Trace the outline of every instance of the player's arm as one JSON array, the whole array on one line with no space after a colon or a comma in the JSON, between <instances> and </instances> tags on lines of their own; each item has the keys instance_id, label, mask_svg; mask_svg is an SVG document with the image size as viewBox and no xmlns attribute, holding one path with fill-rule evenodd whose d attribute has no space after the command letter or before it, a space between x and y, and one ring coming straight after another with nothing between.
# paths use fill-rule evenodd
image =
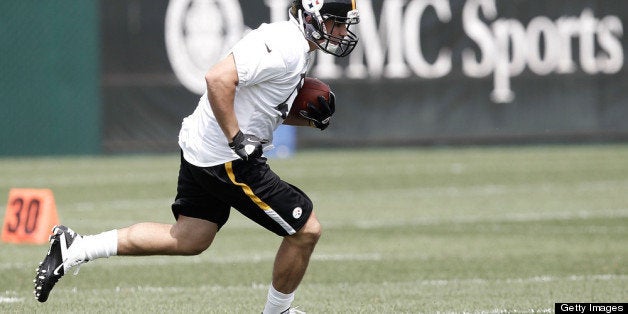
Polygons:
<instances>
[{"instance_id":1,"label":"player's arm","mask_svg":"<svg viewBox=\"0 0 628 314\"><path fill-rule=\"evenodd\" d=\"M253 159L262 155L263 145L269 141L257 137L251 134L245 134L240 130L234 107L235 91L239 81L234 56L230 54L209 70L205 76L207 87L208 98L213 112L219 125L228 141L229 146L241 159L246 160Z\"/></svg>"},{"instance_id":2,"label":"player's arm","mask_svg":"<svg viewBox=\"0 0 628 314\"><path fill-rule=\"evenodd\" d=\"M211 68L205 76L207 88L208 98L213 112L219 125L230 143L239 131L239 127L234 108L234 102L236 87L238 83L238 75L233 54L229 55Z\"/></svg>"}]
</instances>

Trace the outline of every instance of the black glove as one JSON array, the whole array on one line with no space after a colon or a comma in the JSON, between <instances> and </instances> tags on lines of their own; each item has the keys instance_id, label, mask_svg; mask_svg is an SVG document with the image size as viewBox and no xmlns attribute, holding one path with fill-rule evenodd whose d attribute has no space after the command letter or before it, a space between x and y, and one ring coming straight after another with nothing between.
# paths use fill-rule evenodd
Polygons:
<instances>
[{"instance_id":1,"label":"black glove","mask_svg":"<svg viewBox=\"0 0 628 314\"><path fill-rule=\"evenodd\" d=\"M325 98L321 96L317 98L319 102L319 106L315 106L313 103L308 103L307 110L301 110L299 113L302 117L310 121L313 126L321 130L325 129L329 126L331 117L335 111L335 95L330 91L330 98L329 102L325 100Z\"/></svg>"},{"instance_id":2,"label":"black glove","mask_svg":"<svg viewBox=\"0 0 628 314\"><path fill-rule=\"evenodd\" d=\"M261 145L268 143L268 140L258 138L257 136L250 134L244 134L240 129L229 144L229 147L242 159L246 161L261 157L263 150L263 146Z\"/></svg>"}]
</instances>

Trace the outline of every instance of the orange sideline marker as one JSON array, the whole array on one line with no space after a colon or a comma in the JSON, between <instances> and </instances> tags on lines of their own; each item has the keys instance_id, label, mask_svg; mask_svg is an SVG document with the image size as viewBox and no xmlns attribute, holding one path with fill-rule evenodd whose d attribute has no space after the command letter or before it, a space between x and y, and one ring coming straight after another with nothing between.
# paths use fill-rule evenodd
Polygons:
<instances>
[{"instance_id":1,"label":"orange sideline marker","mask_svg":"<svg viewBox=\"0 0 628 314\"><path fill-rule=\"evenodd\" d=\"M2 229L1 239L3 242L18 243L27 243L40 244L48 242L48 238L51 233L52 226L59 224L59 220L54 199L53 192L49 189L18 189L14 188L9 191L7 208Z\"/></svg>"}]
</instances>

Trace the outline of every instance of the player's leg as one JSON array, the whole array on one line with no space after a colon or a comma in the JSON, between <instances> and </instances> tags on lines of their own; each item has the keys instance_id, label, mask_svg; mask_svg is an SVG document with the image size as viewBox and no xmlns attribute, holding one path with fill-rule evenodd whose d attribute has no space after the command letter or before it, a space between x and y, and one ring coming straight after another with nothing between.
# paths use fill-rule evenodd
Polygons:
<instances>
[{"instance_id":1,"label":"player's leg","mask_svg":"<svg viewBox=\"0 0 628 314\"><path fill-rule=\"evenodd\" d=\"M218 230L217 224L203 219L196 218L179 215L175 225L154 223L149 222L136 224L129 227L118 230L117 251L117 255L194 255L199 254L208 248L212 242Z\"/></svg>"},{"instance_id":2,"label":"player's leg","mask_svg":"<svg viewBox=\"0 0 628 314\"><path fill-rule=\"evenodd\" d=\"M104 232L99 234L82 236L64 226L58 226L53 229L53 234L50 239L51 246L47 254L36 271L34 296L41 302L45 302L50 292L58 280L71 268L99 258L107 258L114 255L193 255L202 253L212 242L218 230L217 224L206 220L179 215L177 221L174 225L153 223L139 223L126 228Z\"/></svg>"},{"instance_id":3,"label":"player's leg","mask_svg":"<svg viewBox=\"0 0 628 314\"><path fill-rule=\"evenodd\" d=\"M263 157L249 162L235 161L225 164L225 176L232 184L232 188L229 193L229 198L233 207L260 225L284 238L276 256L273 273L273 281L269 288L268 299L263 313L281 313L289 309L295 294L296 289L305 274L311 255L321 233L321 226L312 211L312 203L305 193L296 187L282 180L270 169Z\"/></svg>"},{"instance_id":4,"label":"player's leg","mask_svg":"<svg viewBox=\"0 0 628 314\"><path fill-rule=\"evenodd\" d=\"M290 308L295 296L295 292L300 283L303 278L308 266L311 255L317 242L321 235L321 226L313 212L312 212L305 225L296 233L289 236L285 236L278 250L274 263L272 278L272 284L270 285L263 314L280 313L302 313Z\"/></svg>"},{"instance_id":5,"label":"player's leg","mask_svg":"<svg viewBox=\"0 0 628 314\"><path fill-rule=\"evenodd\" d=\"M59 279L71 268L92 260L117 255L189 255L198 254L206 249L212 242L218 230L228 219L230 206L213 196L208 187L213 184L212 177L204 169L192 166L182 156L177 189L177 196L172 207L172 212L177 220L175 224L140 223L118 230L112 230L95 235L83 236L64 226L58 226L53 229L53 234L50 239L50 249L36 270L35 287L35 296L41 302L45 302L51 290Z\"/></svg>"},{"instance_id":6,"label":"player's leg","mask_svg":"<svg viewBox=\"0 0 628 314\"><path fill-rule=\"evenodd\" d=\"M292 235L284 237L276 255L274 263L272 279L272 285L277 291L285 294L289 294L295 291L300 283L305 273L309 263L309 260L317 242L321 235L322 230L321 226L314 213L312 212L306 224L296 233Z\"/></svg>"},{"instance_id":7,"label":"player's leg","mask_svg":"<svg viewBox=\"0 0 628 314\"><path fill-rule=\"evenodd\" d=\"M317 242L321 235L321 226L313 212L312 212L305 225L296 233L292 235L284 237L275 258L272 277L272 283L268 290L267 301L263 312L264 314L275 313L288 313L295 295L295 291L303 278L308 266L311 255Z\"/></svg>"},{"instance_id":8,"label":"player's leg","mask_svg":"<svg viewBox=\"0 0 628 314\"><path fill-rule=\"evenodd\" d=\"M221 193L220 184L214 175L216 167L208 168L197 167L189 163L181 155L181 164L179 172L176 197L172 207L172 211L176 219L176 224L140 223L118 230L117 255L194 255L199 254L209 247L219 229L228 219L230 206L218 197Z\"/></svg>"}]
</instances>

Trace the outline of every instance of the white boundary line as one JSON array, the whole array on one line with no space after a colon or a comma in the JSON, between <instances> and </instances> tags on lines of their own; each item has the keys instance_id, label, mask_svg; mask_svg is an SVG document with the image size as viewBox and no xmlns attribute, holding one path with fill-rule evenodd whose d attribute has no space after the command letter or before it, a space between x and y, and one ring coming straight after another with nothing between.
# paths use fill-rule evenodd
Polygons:
<instances>
[{"instance_id":1,"label":"white boundary line","mask_svg":"<svg viewBox=\"0 0 628 314\"><path fill-rule=\"evenodd\" d=\"M561 281L572 282L609 281L617 280L622 281L628 281L628 275L604 274L599 274L595 275L574 275L561 277L559 276L538 276L523 278L487 279L480 278L438 279L401 282L367 283L355 283L353 287L376 285L385 288L390 285L401 286L406 285L415 287L417 286L440 287L444 286L477 285L493 285L538 283L542 284ZM203 291L215 291L251 289L262 290L267 290L267 284L253 283L250 285L222 285L214 284L210 285L178 286L159 286L141 285L130 287L125 287L84 289L81 291L101 294L114 292L117 293L123 292L127 294L130 292L171 293L180 293L192 290L196 292ZM551 313L553 309L534 309L526 310L500 309L496 308L489 310L474 311L477 313L525 313L530 311L535 312ZM25 298L15 297L8 297L0 296L0 304L7 303L14 303L23 302ZM316 284L308 284L308 286L316 288L322 286L339 286L346 287L346 283L337 283L332 285ZM76 288L58 288L58 290L68 290L76 292ZM5 291L6 294L17 294L19 291Z\"/></svg>"},{"instance_id":2,"label":"white boundary line","mask_svg":"<svg viewBox=\"0 0 628 314\"><path fill-rule=\"evenodd\" d=\"M275 252L267 254L248 254L224 256L217 256L210 253L194 256L164 256L142 257L131 257L127 256L121 257L113 257L106 260L99 260L90 262L88 267L146 266L173 265L200 264L239 264L269 262L273 261L275 257ZM380 253L365 253L363 254L314 254L311 259L314 261L379 261L385 259ZM17 262L8 262L4 263L0 263L0 271L29 268L31 266L35 268L36 265L25 265Z\"/></svg>"},{"instance_id":3,"label":"white boundary line","mask_svg":"<svg viewBox=\"0 0 628 314\"><path fill-rule=\"evenodd\" d=\"M525 278L485 279L480 278L428 280L423 280L395 282L385 282L381 283L371 282L354 283L353 287L377 285L385 289L392 285L397 286L429 286L429 287L469 285L483 285L492 284L496 285L513 284L564 282L616 281L628 281L628 275L604 274L598 274L596 275L573 275L561 277L559 276L537 276ZM179 286L162 286L140 285L129 287L101 288L87 289L95 292L104 291L120 291L124 290L147 291L172 291L176 292L190 290L211 290L234 289L267 289L267 283L253 283L250 285L225 285L213 284L209 285ZM346 287L347 283L341 283L327 284L315 283L306 285L313 288L321 287L339 286ZM64 288L68 291L76 288Z\"/></svg>"},{"instance_id":4,"label":"white boundary line","mask_svg":"<svg viewBox=\"0 0 628 314\"><path fill-rule=\"evenodd\" d=\"M8 297L0 296L0 304L7 303L14 303L23 302L24 300L24 298L16 297ZM16 293L18 292L14 291L12 292Z\"/></svg>"},{"instance_id":5,"label":"white boundary line","mask_svg":"<svg viewBox=\"0 0 628 314\"><path fill-rule=\"evenodd\" d=\"M369 220L357 221L351 224L343 224L346 226L353 226L364 229L383 228L410 226L424 226L444 224L491 223L522 222L533 222L553 220L569 220L580 219L603 218L624 218L628 217L628 208L621 208L619 209L587 210L575 211L551 212L536 212L510 213L494 215L457 215L453 217L434 218L432 217L420 217L412 219L394 220ZM342 223L325 225L325 227L342 227Z\"/></svg>"}]
</instances>

